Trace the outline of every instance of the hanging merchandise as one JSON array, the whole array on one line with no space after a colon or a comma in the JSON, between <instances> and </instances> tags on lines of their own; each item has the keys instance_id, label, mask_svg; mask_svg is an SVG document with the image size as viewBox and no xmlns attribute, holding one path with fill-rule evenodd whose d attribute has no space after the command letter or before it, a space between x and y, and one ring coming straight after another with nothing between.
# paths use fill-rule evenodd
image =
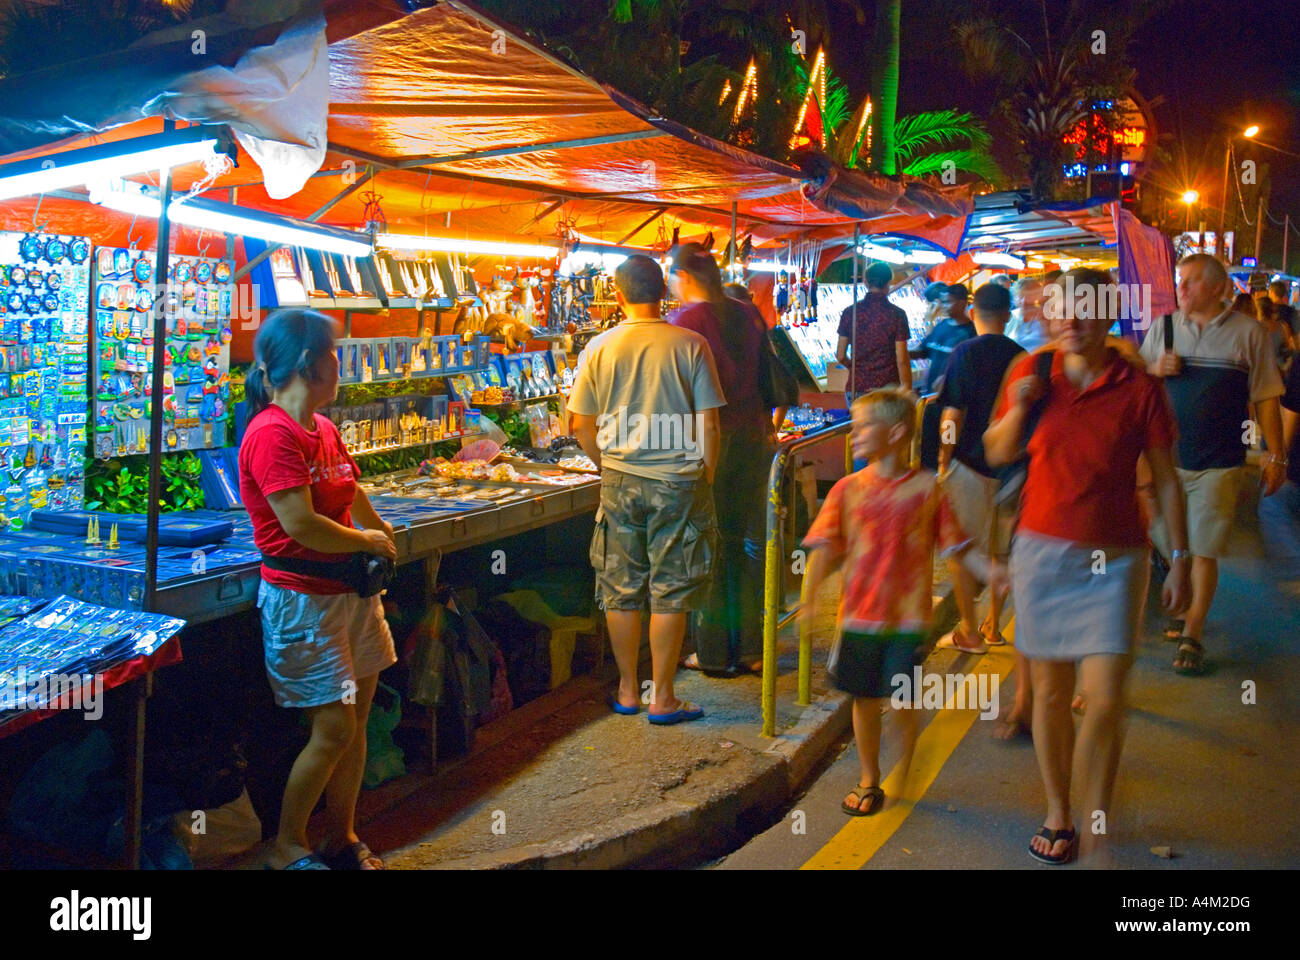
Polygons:
<instances>
[{"instance_id":1,"label":"hanging merchandise","mask_svg":"<svg viewBox=\"0 0 1300 960\"><path fill-rule=\"evenodd\" d=\"M83 506L87 403L86 389L90 282L90 243L85 238L34 233L0 233L0 530L23 530L32 509L77 510Z\"/></svg>"},{"instance_id":2,"label":"hanging merchandise","mask_svg":"<svg viewBox=\"0 0 1300 960\"><path fill-rule=\"evenodd\" d=\"M163 295L166 332L163 391L164 443L168 451L220 448L226 444L228 404L221 386L228 381L234 270L229 262L203 257L171 256L167 278L154 277L154 253L132 249L99 247L94 258L95 322L91 354L95 413L94 454L99 459L148 453L152 395L153 311L154 296Z\"/></svg>"}]
</instances>

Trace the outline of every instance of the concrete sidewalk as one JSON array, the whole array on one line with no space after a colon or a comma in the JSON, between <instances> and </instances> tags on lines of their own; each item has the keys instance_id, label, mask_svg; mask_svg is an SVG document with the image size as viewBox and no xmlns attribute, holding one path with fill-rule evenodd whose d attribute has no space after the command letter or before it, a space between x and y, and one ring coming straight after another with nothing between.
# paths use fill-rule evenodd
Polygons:
<instances>
[{"instance_id":1,"label":"concrete sidewalk","mask_svg":"<svg viewBox=\"0 0 1300 960\"><path fill-rule=\"evenodd\" d=\"M527 706L500 741L408 788L406 796L380 812L362 795L360 832L392 869L609 868L692 864L727 853L776 820L850 725L850 698L827 690L825 666L838 598L838 580L826 583L822 615L814 630L813 695L810 707L796 705L797 639L793 626L782 632L776 738L761 738L761 681L756 677L713 679L685 669L677 674L677 695L705 707L703 720L667 727L651 727L644 713L625 717L611 713L604 699L613 686L610 673L571 681L559 708L529 716ZM936 609L936 630L954 619L952 602L945 596Z\"/></svg>"}]
</instances>

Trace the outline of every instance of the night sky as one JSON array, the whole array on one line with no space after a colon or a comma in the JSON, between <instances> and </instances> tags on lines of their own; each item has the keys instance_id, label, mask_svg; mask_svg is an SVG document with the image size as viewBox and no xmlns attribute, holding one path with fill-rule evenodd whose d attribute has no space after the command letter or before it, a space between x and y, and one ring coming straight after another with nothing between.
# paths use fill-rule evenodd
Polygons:
<instances>
[{"instance_id":1,"label":"night sky","mask_svg":"<svg viewBox=\"0 0 1300 960\"><path fill-rule=\"evenodd\" d=\"M1261 125L1259 139L1300 154L1300 0L1253 0L1235 5L1218 0L1180 0L1172 9L1150 20L1136 35L1132 51L1139 92L1149 100L1163 95L1166 100L1155 109L1157 126L1174 139L1165 141L1173 168L1153 173L1145 188L1195 186L1215 204L1222 180L1223 136L1230 126L1241 129L1251 122ZM972 4L955 0L903 0L900 114L950 106L988 115L988 93L971 86L955 62L952 23L969 15ZM856 94L869 89L869 63L848 38L861 37L868 43L873 4L864 0L869 27L858 27L852 13L831 0L832 37L846 39L830 51L831 65ZM1300 160L1256 147L1258 162L1270 164L1273 184L1271 211L1280 219L1285 212L1300 219ZM1048 0L1049 19L1064 14L1066 0ZM1039 10L1038 0L1004 0L1006 5ZM1300 239L1292 235L1292 263L1295 267ZM1280 229L1268 225L1275 239L1280 246ZM1027 38L1037 43L1042 32Z\"/></svg>"}]
</instances>

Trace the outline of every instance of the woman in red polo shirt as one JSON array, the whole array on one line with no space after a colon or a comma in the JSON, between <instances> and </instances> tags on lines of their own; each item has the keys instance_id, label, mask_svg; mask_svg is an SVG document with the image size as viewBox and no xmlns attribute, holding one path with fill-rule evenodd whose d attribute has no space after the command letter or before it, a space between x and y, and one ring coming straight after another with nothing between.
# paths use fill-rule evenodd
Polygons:
<instances>
[{"instance_id":1,"label":"woman in red polo shirt","mask_svg":"<svg viewBox=\"0 0 1300 960\"><path fill-rule=\"evenodd\" d=\"M355 835L354 816L365 765L366 723L379 672L396 662L394 646L377 594L363 599L341 569L336 580L330 565L341 567L359 553L396 560L392 528L380 519L356 481L359 473L335 426L315 410L335 400L339 371L332 320L311 310L279 310L265 320L255 339L255 365L245 382L249 419L239 452L240 488L264 560L259 595L266 667L278 705L306 709L311 725L310 740L294 762L284 793L276 842L267 862L268 869L381 869L383 865ZM327 831L316 854L307 841L308 818L323 793L326 797Z\"/></svg>"},{"instance_id":2,"label":"woman in red polo shirt","mask_svg":"<svg viewBox=\"0 0 1300 960\"><path fill-rule=\"evenodd\" d=\"M1035 356L1026 356L1008 372L1005 396L984 438L988 463L995 466L1012 462L1027 449L1029 465L1010 562L1018 650L1029 659L1033 693L1033 740L1048 800L1043 829L1030 841L1030 855L1043 862L1063 864L1074 857L1077 836L1070 812L1071 770L1082 772L1081 801L1091 824L1096 811L1108 811L1122 743L1123 685L1142 620L1150 567L1149 549L1135 494L1138 457L1146 454L1176 555L1161 595L1166 611L1181 612L1191 601L1186 520L1173 463L1174 421L1162 383L1127 361L1105 341L1112 318L1105 316L1107 274L1075 269L1046 289L1056 337L1049 384L1035 376ZM1087 709L1076 739L1070 708L1077 672ZM1102 836L1083 830L1083 854L1099 853Z\"/></svg>"}]
</instances>

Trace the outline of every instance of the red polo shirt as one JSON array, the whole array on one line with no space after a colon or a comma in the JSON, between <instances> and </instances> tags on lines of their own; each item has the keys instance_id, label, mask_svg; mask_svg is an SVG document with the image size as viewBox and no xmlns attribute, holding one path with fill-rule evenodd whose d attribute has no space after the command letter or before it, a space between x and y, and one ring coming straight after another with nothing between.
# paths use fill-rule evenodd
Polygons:
<instances>
[{"instance_id":1,"label":"red polo shirt","mask_svg":"<svg viewBox=\"0 0 1300 960\"><path fill-rule=\"evenodd\" d=\"M1028 443L1029 470L1021 498L1019 528L1087 545L1140 546L1148 543L1136 498L1136 466L1139 455L1149 448L1171 448L1176 438L1175 423L1162 382L1125 361L1115 349L1107 349L1108 364L1100 376L1082 392L1064 376L1064 351L1054 352L1048 399L1037 426ZM1012 386L1017 379L1034 374L1034 355L1027 355L1010 370L995 418L1003 416L1013 405Z\"/></svg>"}]
</instances>

